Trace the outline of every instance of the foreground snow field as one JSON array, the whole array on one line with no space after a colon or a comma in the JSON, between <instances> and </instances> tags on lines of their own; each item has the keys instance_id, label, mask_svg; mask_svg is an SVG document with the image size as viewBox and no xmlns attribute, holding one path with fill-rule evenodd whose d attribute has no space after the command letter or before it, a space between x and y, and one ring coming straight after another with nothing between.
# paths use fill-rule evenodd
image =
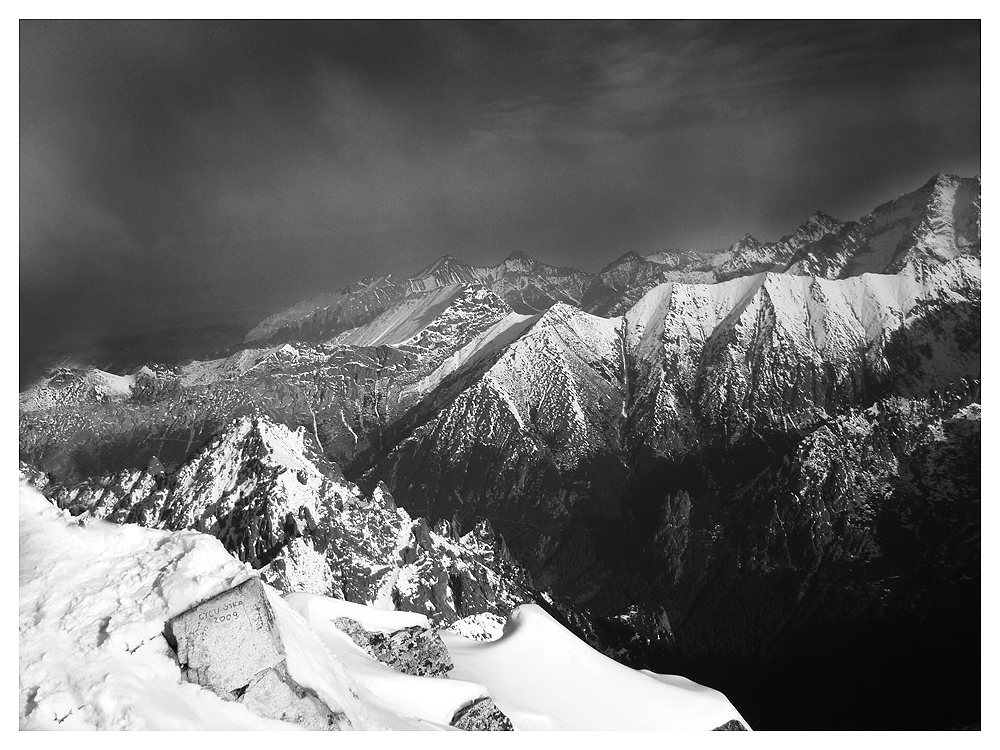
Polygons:
<instances>
[{"instance_id":1,"label":"foreground snow field","mask_svg":"<svg viewBox=\"0 0 1000 750\"><path fill-rule=\"evenodd\" d=\"M261 718L240 704L224 701L209 691L184 681L162 634L165 620L251 577L254 571L228 554L215 538L195 532L166 532L99 521L83 522L56 509L38 492L22 484L19 501L19 724L22 729L296 729L293 725ZM458 708L489 694L518 729L711 729L740 716L722 694L679 677L644 674L622 666L590 649L534 605L519 607L495 641L475 641L450 631L442 634L456 666L449 679L404 675L373 659L333 625L334 618L350 617L370 630L390 631L428 624L422 615L381 610L309 594L280 595L267 589L287 655L289 674L347 717L355 729L445 729Z\"/></svg>"},{"instance_id":2,"label":"foreground snow field","mask_svg":"<svg viewBox=\"0 0 1000 750\"><path fill-rule=\"evenodd\" d=\"M441 634L456 665L450 676L485 685L495 702L517 728L528 730L685 730L712 729L736 718L746 725L730 702L720 693L679 676L661 675L630 669L597 652L571 634L538 606L526 603L510 616L500 639L479 643L449 632Z\"/></svg>"}]
</instances>

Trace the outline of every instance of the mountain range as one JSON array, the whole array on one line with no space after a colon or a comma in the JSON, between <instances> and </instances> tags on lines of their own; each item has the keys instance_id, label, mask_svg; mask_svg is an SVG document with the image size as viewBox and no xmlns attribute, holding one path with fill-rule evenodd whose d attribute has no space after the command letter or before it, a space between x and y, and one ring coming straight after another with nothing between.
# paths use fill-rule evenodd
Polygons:
<instances>
[{"instance_id":1,"label":"mountain range","mask_svg":"<svg viewBox=\"0 0 1000 750\"><path fill-rule=\"evenodd\" d=\"M448 255L412 277L379 276L299 303L262 321L223 357L114 373L83 367L51 370L19 396L22 475L38 483L53 502L79 516L208 532L282 591L305 591L421 613L446 623L483 613L503 617L521 602L536 602L600 650L636 668L677 669L724 691L755 728L940 728L978 723L981 331L980 178L941 176L851 222L816 213L786 237L767 244L747 235L722 252L626 253L596 274L548 265L516 253L494 267L475 267ZM945 694L915 689L914 651L961 688Z\"/></svg>"}]
</instances>

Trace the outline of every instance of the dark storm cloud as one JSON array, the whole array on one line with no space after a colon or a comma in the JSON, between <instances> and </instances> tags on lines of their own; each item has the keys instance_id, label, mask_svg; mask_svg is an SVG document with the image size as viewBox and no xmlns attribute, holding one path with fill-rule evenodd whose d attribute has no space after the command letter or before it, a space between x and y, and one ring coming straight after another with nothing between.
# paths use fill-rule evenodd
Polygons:
<instances>
[{"instance_id":1,"label":"dark storm cloud","mask_svg":"<svg viewBox=\"0 0 1000 750\"><path fill-rule=\"evenodd\" d=\"M208 322L230 310L261 316L300 297L381 272L409 273L445 253L488 264L519 248L545 260L595 270L626 250L724 246L748 230L765 240L787 233L817 208L850 219L943 171L971 174L980 168L980 23L852 23L392 23L22 22L20 30L20 264L22 351L54 340L145 328L182 315Z\"/></svg>"}]
</instances>

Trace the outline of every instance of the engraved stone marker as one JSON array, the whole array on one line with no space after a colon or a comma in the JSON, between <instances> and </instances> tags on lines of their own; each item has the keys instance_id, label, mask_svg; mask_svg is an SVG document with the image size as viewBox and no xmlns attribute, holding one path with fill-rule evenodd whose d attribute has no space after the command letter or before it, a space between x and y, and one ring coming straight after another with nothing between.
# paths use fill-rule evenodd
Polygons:
<instances>
[{"instance_id":1,"label":"engraved stone marker","mask_svg":"<svg viewBox=\"0 0 1000 750\"><path fill-rule=\"evenodd\" d=\"M285 654L262 584L258 578L251 578L242 584L218 595L177 616L167 623L166 635L175 647L179 662L188 680L212 690L224 698L230 698L229 694L248 685L257 673L284 662Z\"/></svg>"},{"instance_id":2,"label":"engraved stone marker","mask_svg":"<svg viewBox=\"0 0 1000 750\"><path fill-rule=\"evenodd\" d=\"M287 672L285 651L262 582L253 577L242 584L201 603L167 622L163 633L176 654L185 679L211 690L225 700L238 701L260 716L299 724L309 729L338 729L351 726L344 712L334 711L313 691L298 684Z\"/></svg>"}]
</instances>

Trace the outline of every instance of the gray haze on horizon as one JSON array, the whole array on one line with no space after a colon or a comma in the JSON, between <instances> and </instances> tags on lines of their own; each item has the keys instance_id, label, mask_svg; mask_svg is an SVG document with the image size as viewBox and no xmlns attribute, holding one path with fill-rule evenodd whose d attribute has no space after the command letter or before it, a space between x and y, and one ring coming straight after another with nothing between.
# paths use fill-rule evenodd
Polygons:
<instances>
[{"instance_id":1,"label":"gray haze on horizon","mask_svg":"<svg viewBox=\"0 0 1000 750\"><path fill-rule=\"evenodd\" d=\"M967 176L979 173L981 131L980 22L697 22L593 23L20 21L20 207L19 281L21 354L177 323L252 322L302 298L372 275L413 273L445 254L492 266L517 249L546 262L595 272L627 251L724 248L747 232L768 241L789 233L817 209L850 220L946 171Z\"/></svg>"}]
</instances>

